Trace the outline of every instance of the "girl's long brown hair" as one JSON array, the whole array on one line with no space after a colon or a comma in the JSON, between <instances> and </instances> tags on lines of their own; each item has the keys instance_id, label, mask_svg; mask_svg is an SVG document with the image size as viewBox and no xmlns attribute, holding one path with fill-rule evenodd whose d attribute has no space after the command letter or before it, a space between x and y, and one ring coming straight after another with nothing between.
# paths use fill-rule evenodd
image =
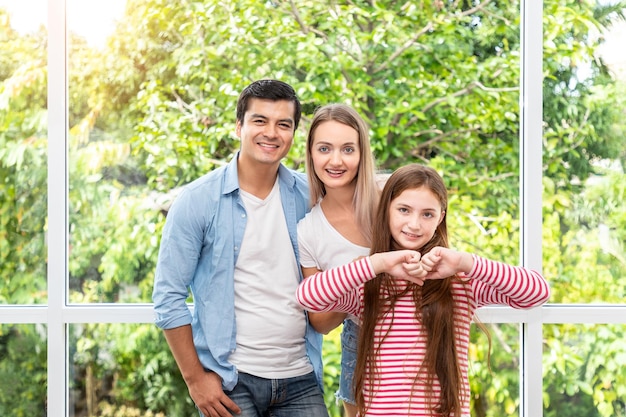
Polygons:
<instances>
[{"instance_id":1,"label":"girl's long brown hair","mask_svg":"<svg viewBox=\"0 0 626 417\"><path fill-rule=\"evenodd\" d=\"M377 377L376 360L380 346L375 346L375 328L378 321L387 311L392 313L397 297L412 291L416 309L416 319L422 323L427 339L424 361L419 369L418 375L426 375L426 381L419 377L420 381L430 392L429 398L434 398L432 387L436 377L441 388L439 401L435 403L430 402L431 415L460 417L464 400L464 390L463 377L456 348L452 283L453 277L439 280L427 280L422 287L412 283L399 295L394 287L393 279L385 274L380 274L365 284L364 297L364 307L358 347L357 363L354 378L356 400L360 415L364 415L369 406L365 401L363 392L366 382L373 388ZM405 190L426 187L440 200L443 217L433 237L420 251L423 256L436 246L448 247L448 234L446 221L447 203L447 190L441 177L434 169L417 164L411 164L398 169L388 179L381 194L374 226L371 253L383 252L400 249L392 238L389 226L389 211L391 202ZM417 374L414 383L418 382ZM387 298L384 294L391 294Z\"/></svg>"}]
</instances>

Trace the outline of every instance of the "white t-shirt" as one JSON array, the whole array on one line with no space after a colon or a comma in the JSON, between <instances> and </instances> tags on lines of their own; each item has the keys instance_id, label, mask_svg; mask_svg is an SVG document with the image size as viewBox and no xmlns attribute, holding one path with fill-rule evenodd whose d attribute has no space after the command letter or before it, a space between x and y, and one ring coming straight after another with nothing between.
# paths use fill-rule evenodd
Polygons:
<instances>
[{"instance_id":1,"label":"white t-shirt","mask_svg":"<svg viewBox=\"0 0 626 417\"><path fill-rule=\"evenodd\" d=\"M314 267L322 271L350 263L360 257L368 256L370 249L366 247L355 244L347 239L336 230L330 223L325 216L319 202L311 210L298 224L297 234L301 265L306 268L310 268ZM353 316L348 317L357 323L360 322Z\"/></svg>"},{"instance_id":2,"label":"white t-shirt","mask_svg":"<svg viewBox=\"0 0 626 417\"><path fill-rule=\"evenodd\" d=\"M237 347L228 360L235 365L239 371L269 379L279 379L305 375L313 371L312 363L307 359L305 344L306 319L301 306L296 302L295 293L299 283L299 269L291 243L282 207L278 180L269 195L263 200L243 191L240 191L248 217L242 245L235 268L235 310L237 330Z\"/></svg>"},{"instance_id":3,"label":"white t-shirt","mask_svg":"<svg viewBox=\"0 0 626 417\"><path fill-rule=\"evenodd\" d=\"M318 202L304 218L299 221L297 231L301 265L306 268L315 267L322 271L349 263L360 257L369 255L369 248L358 245L351 242L338 232L329 222L325 216L319 203Z\"/></svg>"}]
</instances>

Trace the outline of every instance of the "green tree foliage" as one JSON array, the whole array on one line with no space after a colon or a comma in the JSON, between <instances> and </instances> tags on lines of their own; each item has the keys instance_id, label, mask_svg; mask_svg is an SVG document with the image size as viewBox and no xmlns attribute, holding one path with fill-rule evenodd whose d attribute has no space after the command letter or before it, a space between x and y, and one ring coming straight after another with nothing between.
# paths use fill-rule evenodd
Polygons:
<instances>
[{"instance_id":1,"label":"green tree foliage","mask_svg":"<svg viewBox=\"0 0 626 417\"><path fill-rule=\"evenodd\" d=\"M46 101L45 88L47 75L45 53L45 34L41 32L25 37L12 30L8 15L0 9L0 257L2 261L0 279L0 303L28 303L35 304L45 302L45 277L46 265L45 230L47 185L46 158Z\"/></svg>"},{"instance_id":2,"label":"green tree foliage","mask_svg":"<svg viewBox=\"0 0 626 417\"><path fill-rule=\"evenodd\" d=\"M4 416L27 416L40 415L46 406L46 356L47 352L45 348L45 327L38 325L15 325L1 324L0 329L0 414Z\"/></svg>"},{"instance_id":3,"label":"green tree foliage","mask_svg":"<svg viewBox=\"0 0 626 417\"><path fill-rule=\"evenodd\" d=\"M70 295L71 302L149 302L160 233L167 208L180 187L231 158L239 146L234 133L236 97L241 89L255 78L280 78L294 85L304 104L303 121L286 164L303 170L304 138L314 108L333 101L353 105L370 123L373 151L382 170L391 170L408 162L425 162L442 172L451 192L449 218L454 246L513 263L518 261L519 82L520 36L519 2L384 1L236 0L227 2L191 0L128 0L126 11L103 50L95 49L74 35L70 35L69 143ZM544 273L553 285L553 302L623 302L626 285L624 187L625 139L624 94L595 52L601 38L595 34L624 16L625 2L605 4L567 0L544 0ZM14 32L7 13L0 13L0 303L45 303L47 183L46 32L24 35ZM151 326L87 325L72 328L73 395L86 401L79 406L100 415L193 415L194 409L161 334ZM545 414L623 416L626 381L622 326L545 326ZM489 370L485 336L472 334L471 369L473 412L476 417L514 414L518 407L518 327L491 325L494 346ZM42 342L28 329L4 326L0 335L0 373L26 368L34 381L45 378L44 359L33 355L20 362L19 343L28 343L34 350ZM325 339L326 399L333 416L341 412L334 400L339 357L338 332ZM37 392L27 399L4 395L1 405L31 414L45 393Z\"/></svg>"}]
</instances>

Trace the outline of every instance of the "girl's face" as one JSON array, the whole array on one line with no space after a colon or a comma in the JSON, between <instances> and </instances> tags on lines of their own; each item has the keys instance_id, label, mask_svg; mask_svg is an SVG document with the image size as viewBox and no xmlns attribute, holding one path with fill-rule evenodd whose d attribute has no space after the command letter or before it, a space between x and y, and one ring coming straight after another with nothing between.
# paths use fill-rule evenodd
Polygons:
<instances>
[{"instance_id":1,"label":"girl's face","mask_svg":"<svg viewBox=\"0 0 626 417\"><path fill-rule=\"evenodd\" d=\"M331 120L322 123L318 125L313 135L313 139L311 149L311 155L314 169L316 174L327 188L340 188L351 184L357 175L359 166L360 156L359 139L358 132L350 126Z\"/></svg>"},{"instance_id":2,"label":"girl's face","mask_svg":"<svg viewBox=\"0 0 626 417\"><path fill-rule=\"evenodd\" d=\"M442 210L440 201L434 193L424 186L419 188L407 189L391 201L389 209L389 223L391 235L397 245L402 249L420 250L424 245L430 241L434 234L445 213Z\"/></svg>"}]
</instances>

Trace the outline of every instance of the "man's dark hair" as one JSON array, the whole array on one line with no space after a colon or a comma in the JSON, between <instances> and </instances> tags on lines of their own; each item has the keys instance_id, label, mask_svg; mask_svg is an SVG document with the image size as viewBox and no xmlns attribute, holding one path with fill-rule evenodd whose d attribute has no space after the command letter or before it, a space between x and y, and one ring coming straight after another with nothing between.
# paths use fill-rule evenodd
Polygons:
<instances>
[{"instance_id":1,"label":"man's dark hair","mask_svg":"<svg viewBox=\"0 0 626 417\"><path fill-rule=\"evenodd\" d=\"M245 112L247 111L250 99L253 98L263 99L276 101L281 100L285 100L293 102L295 106L294 115L294 132L298 127L301 116L301 104L294 89L288 84L281 81L269 79L265 79L256 81L247 86L240 94L238 99L236 113L237 121L243 124Z\"/></svg>"}]
</instances>

